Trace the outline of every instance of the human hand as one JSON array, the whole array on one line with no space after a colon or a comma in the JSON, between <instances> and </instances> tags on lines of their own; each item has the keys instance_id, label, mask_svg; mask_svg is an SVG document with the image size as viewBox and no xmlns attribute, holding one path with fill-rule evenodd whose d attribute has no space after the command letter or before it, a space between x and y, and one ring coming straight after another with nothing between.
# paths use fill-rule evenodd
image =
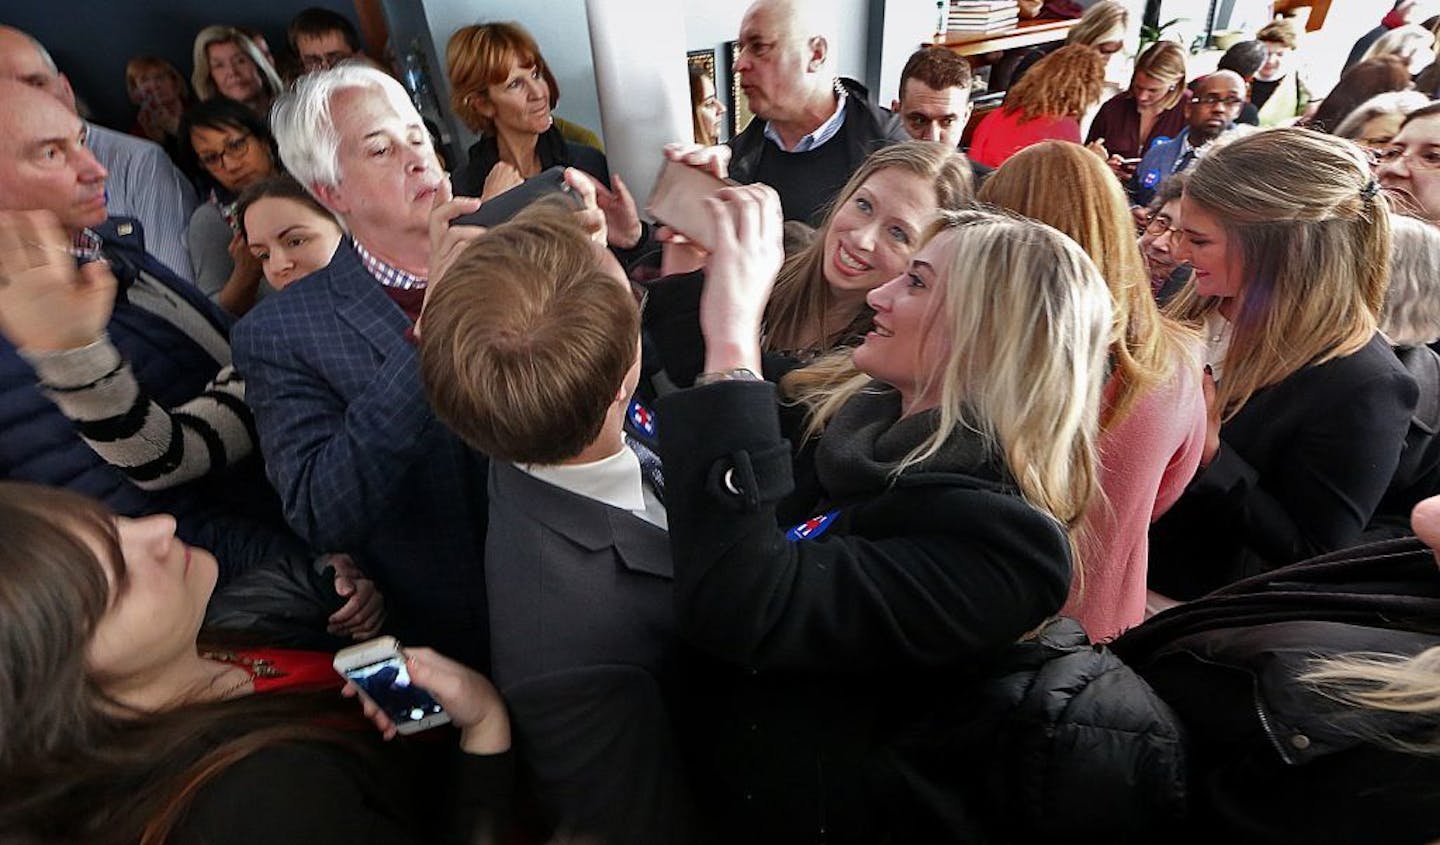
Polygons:
<instances>
[{"instance_id":1,"label":"human hand","mask_svg":"<svg viewBox=\"0 0 1440 845\"><path fill-rule=\"evenodd\" d=\"M1105 138L1101 137L1085 145L1087 149L1098 156L1103 160L1107 160L1112 157L1109 153L1105 145Z\"/></svg>"},{"instance_id":2,"label":"human hand","mask_svg":"<svg viewBox=\"0 0 1440 845\"><path fill-rule=\"evenodd\" d=\"M432 199L432 209L428 219L429 254L427 261L428 281L422 303L421 315L411 331L416 338L420 336L425 308L445 274L472 240L486 233L485 227L469 225L451 225L451 221L460 216L475 212L483 203L479 198L453 197L448 177L440 182Z\"/></svg>"},{"instance_id":3,"label":"human hand","mask_svg":"<svg viewBox=\"0 0 1440 845\"><path fill-rule=\"evenodd\" d=\"M1440 560L1440 496L1432 496L1421 501L1414 508L1411 515L1411 525L1417 537L1434 551L1439 562Z\"/></svg>"},{"instance_id":4,"label":"human hand","mask_svg":"<svg viewBox=\"0 0 1440 845\"><path fill-rule=\"evenodd\" d=\"M638 245L643 232L643 228L635 201L619 174L612 174L611 187L608 188L595 180L594 184L597 204L605 216L609 244L620 249L631 249Z\"/></svg>"},{"instance_id":5,"label":"human hand","mask_svg":"<svg viewBox=\"0 0 1440 845\"><path fill-rule=\"evenodd\" d=\"M665 146L664 155L668 160L680 162L704 170L717 178L724 179L728 178L728 167L732 153L730 146L722 144L707 147L695 144L672 143Z\"/></svg>"},{"instance_id":6,"label":"human hand","mask_svg":"<svg viewBox=\"0 0 1440 845\"><path fill-rule=\"evenodd\" d=\"M349 555L337 554L330 557L329 562L335 572L334 587L337 594L347 599L346 603L328 618L327 633L338 636L348 636L357 641L371 638L377 634L385 618L384 598L373 581L357 566Z\"/></svg>"},{"instance_id":7,"label":"human hand","mask_svg":"<svg viewBox=\"0 0 1440 845\"><path fill-rule=\"evenodd\" d=\"M709 255L701 246L677 231L667 226L660 226L655 231L655 239L662 244L662 253L660 271L662 276L678 275L695 271L704 267Z\"/></svg>"},{"instance_id":8,"label":"human hand","mask_svg":"<svg viewBox=\"0 0 1440 845\"><path fill-rule=\"evenodd\" d=\"M259 258L251 252L244 236L240 233L236 232L227 246L227 251L233 263L233 268L231 278L240 280L242 285L247 287L258 284L259 280L263 277L263 265Z\"/></svg>"},{"instance_id":9,"label":"human hand","mask_svg":"<svg viewBox=\"0 0 1440 845\"><path fill-rule=\"evenodd\" d=\"M481 201L488 200L519 185L524 181L517 168L506 162L500 161L493 166L482 187Z\"/></svg>"},{"instance_id":10,"label":"human hand","mask_svg":"<svg viewBox=\"0 0 1440 845\"><path fill-rule=\"evenodd\" d=\"M608 236L606 215L599 207L597 192L598 183L587 174L570 166L564 170L564 179L581 201L581 208L575 213L578 221L593 241L602 246L606 245Z\"/></svg>"},{"instance_id":11,"label":"human hand","mask_svg":"<svg viewBox=\"0 0 1440 845\"><path fill-rule=\"evenodd\" d=\"M502 752L510 748L510 731L507 711L497 690L483 675L428 648L405 649L406 666L412 682L428 691L450 716L451 722L461 730L461 750L473 754L493 754ZM397 733L395 725L384 711L364 696L359 696L364 714L381 730L384 740L392 739ZM347 682L341 693L347 697L357 697L360 691L353 682Z\"/></svg>"},{"instance_id":12,"label":"human hand","mask_svg":"<svg viewBox=\"0 0 1440 845\"><path fill-rule=\"evenodd\" d=\"M117 283L105 260L93 261L77 267L70 240L54 215L47 211L0 212L0 330L17 348L38 352L54 352L83 347L101 339L113 309Z\"/></svg>"},{"instance_id":13,"label":"human hand","mask_svg":"<svg viewBox=\"0 0 1440 845\"><path fill-rule=\"evenodd\" d=\"M1200 463L1201 469L1208 467L1218 453L1220 446L1221 409L1218 405L1216 397L1217 393L1215 380L1210 366L1206 365L1202 374L1202 390L1207 410L1207 426L1205 442Z\"/></svg>"},{"instance_id":14,"label":"human hand","mask_svg":"<svg viewBox=\"0 0 1440 845\"><path fill-rule=\"evenodd\" d=\"M764 310L778 272L784 260L782 240L783 218L779 197L769 185L757 184L723 188L716 197L704 200L714 222L710 238L713 248L707 266L700 307L701 330L706 342L705 372L720 372L741 367L760 372L758 339Z\"/></svg>"}]
</instances>

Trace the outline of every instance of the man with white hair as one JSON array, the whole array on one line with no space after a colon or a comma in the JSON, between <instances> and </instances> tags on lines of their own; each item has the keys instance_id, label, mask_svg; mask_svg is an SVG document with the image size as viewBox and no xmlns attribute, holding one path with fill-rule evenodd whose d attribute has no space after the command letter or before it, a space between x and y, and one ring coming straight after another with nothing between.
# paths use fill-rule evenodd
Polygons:
<instances>
[{"instance_id":1,"label":"man with white hair","mask_svg":"<svg viewBox=\"0 0 1440 845\"><path fill-rule=\"evenodd\" d=\"M138 221L145 249L186 280L193 281L193 270L184 236L197 201L193 188L158 144L88 122L85 144L108 172L105 200L109 215L133 218ZM73 113L77 112L74 93L66 76L59 71L49 52L28 33L0 24L0 77L22 82L50 94Z\"/></svg>"},{"instance_id":2,"label":"man with white hair","mask_svg":"<svg viewBox=\"0 0 1440 845\"><path fill-rule=\"evenodd\" d=\"M731 143L730 177L744 183L761 182L771 185L780 194L785 219L817 224L824 209L858 166L875 148L909 138L899 120L870 102L868 91L855 80L836 76L832 42L822 23L822 11L813 0L756 0L742 18L735 69L755 119Z\"/></svg>"},{"instance_id":3,"label":"man with white hair","mask_svg":"<svg viewBox=\"0 0 1440 845\"><path fill-rule=\"evenodd\" d=\"M392 631L408 643L430 645L481 669L488 662L488 626L482 563L486 524L485 461L436 420L425 398L415 345L409 339L431 275L428 220L437 198L449 199L448 184L423 123L403 88L383 71L348 63L304 76L273 106L272 125L285 168L344 223L348 233L329 265L263 301L234 328L235 367L244 376L269 474L291 527L319 550L349 551L380 583L390 605Z\"/></svg>"}]
</instances>

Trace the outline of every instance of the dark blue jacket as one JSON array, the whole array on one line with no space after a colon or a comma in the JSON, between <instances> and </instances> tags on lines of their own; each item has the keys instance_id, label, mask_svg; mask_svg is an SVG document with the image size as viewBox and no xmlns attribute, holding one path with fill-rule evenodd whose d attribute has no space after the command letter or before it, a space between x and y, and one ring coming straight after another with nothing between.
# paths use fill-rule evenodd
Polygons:
<instances>
[{"instance_id":1,"label":"dark blue jacket","mask_svg":"<svg viewBox=\"0 0 1440 845\"><path fill-rule=\"evenodd\" d=\"M247 402L253 408L270 479L279 492L288 524L318 551L354 552L386 594L393 631L410 645L429 645L479 667L488 662L488 635L483 558L487 512L487 464L436 419L424 395L416 347L405 338L411 322L364 267L347 238L328 266L266 299L237 324L234 334L235 365L247 382Z\"/></svg>"}]
</instances>

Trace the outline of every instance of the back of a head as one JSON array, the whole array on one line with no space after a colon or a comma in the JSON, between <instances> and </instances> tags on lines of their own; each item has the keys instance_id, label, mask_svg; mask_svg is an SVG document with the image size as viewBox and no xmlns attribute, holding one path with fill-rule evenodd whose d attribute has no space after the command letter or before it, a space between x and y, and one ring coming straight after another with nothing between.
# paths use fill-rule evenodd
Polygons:
<instances>
[{"instance_id":1,"label":"back of a head","mask_svg":"<svg viewBox=\"0 0 1440 845\"><path fill-rule=\"evenodd\" d=\"M1395 114L1407 116L1428 105L1431 101L1428 96L1418 91L1392 91L1373 96L1352 110L1341 120L1332 133L1338 137L1354 140L1359 139L1367 123L1376 117L1386 114Z\"/></svg>"},{"instance_id":2,"label":"back of a head","mask_svg":"<svg viewBox=\"0 0 1440 845\"><path fill-rule=\"evenodd\" d=\"M906 83L913 78L934 90L941 91L957 86L969 93L972 75L969 61L945 48L932 46L919 49L910 56L901 72L899 96L903 99Z\"/></svg>"},{"instance_id":3,"label":"back of a head","mask_svg":"<svg viewBox=\"0 0 1440 845\"><path fill-rule=\"evenodd\" d=\"M1322 131L1331 131L1339 127L1346 117L1360 105L1378 94L1403 91L1409 88L1411 83L1409 71L1405 61L1396 55L1385 55L1358 62L1346 71L1322 103L1307 125Z\"/></svg>"},{"instance_id":4,"label":"back of a head","mask_svg":"<svg viewBox=\"0 0 1440 845\"><path fill-rule=\"evenodd\" d=\"M1240 75L1243 79L1248 80L1256 75L1266 60L1268 51L1260 40L1246 40L1232 45L1221 57L1217 65L1217 70L1230 70Z\"/></svg>"},{"instance_id":5,"label":"back of a head","mask_svg":"<svg viewBox=\"0 0 1440 845\"><path fill-rule=\"evenodd\" d=\"M420 325L421 368L428 395L438 417L473 447L496 459L533 464L556 464L577 456L596 438L638 352L639 312L629 288L603 270L598 251L562 204L540 203L470 243L432 291Z\"/></svg>"},{"instance_id":6,"label":"back of a head","mask_svg":"<svg viewBox=\"0 0 1440 845\"><path fill-rule=\"evenodd\" d=\"M1062 47L1038 61L1006 94L1003 107L1006 112L1019 112L1026 120L1042 117L1069 117L1077 119L1099 100L1104 92L1106 57L1092 47L1075 44Z\"/></svg>"},{"instance_id":7,"label":"back of a head","mask_svg":"<svg viewBox=\"0 0 1440 845\"><path fill-rule=\"evenodd\" d=\"M353 24L345 17L330 9L322 7L309 7L294 15L287 28L287 38L292 51L298 52L298 37L319 38L331 32L339 32L350 50L358 52L361 48L359 36Z\"/></svg>"},{"instance_id":8,"label":"back of a head","mask_svg":"<svg viewBox=\"0 0 1440 845\"><path fill-rule=\"evenodd\" d=\"M1088 7L1075 25L1071 27L1066 39L1066 44L1075 45L1095 46L1109 40L1122 40L1129 22L1129 12L1125 4L1114 0L1099 0Z\"/></svg>"},{"instance_id":9,"label":"back of a head","mask_svg":"<svg viewBox=\"0 0 1440 845\"><path fill-rule=\"evenodd\" d=\"M394 110L409 122L420 123L421 119L403 86L383 70L358 62L343 62L332 68L303 75L271 107L270 122L281 159L287 171L310 190L317 184L334 186L339 183L338 152L340 142L331 103L338 92L354 89L371 89L386 99Z\"/></svg>"},{"instance_id":10,"label":"back of a head","mask_svg":"<svg viewBox=\"0 0 1440 845\"><path fill-rule=\"evenodd\" d=\"M1407 347L1428 344L1440 339L1440 275L1435 271L1440 265L1440 229L1426 222L1402 215L1396 215L1391 219L1392 241L1389 284L1380 326L1393 346Z\"/></svg>"},{"instance_id":11,"label":"back of a head","mask_svg":"<svg viewBox=\"0 0 1440 845\"><path fill-rule=\"evenodd\" d=\"M549 88L551 109L557 104L560 94L558 83L532 35L520 24L512 21L475 24L462 27L453 33L447 43L446 52L447 75L450 82L452 108L473 132L492 133L495 126L493 118L481 112L480 103L488 86L502 83L511 71L512 62L538 65Z\"/></svg>"}]
</instances>

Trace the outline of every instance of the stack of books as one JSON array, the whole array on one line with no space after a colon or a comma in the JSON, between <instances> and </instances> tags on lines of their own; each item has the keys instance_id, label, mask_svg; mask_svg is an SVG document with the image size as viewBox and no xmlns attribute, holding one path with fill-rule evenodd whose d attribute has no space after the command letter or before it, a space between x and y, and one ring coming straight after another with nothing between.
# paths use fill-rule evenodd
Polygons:
<instances>
[{"instance_id":1,"label":"stack of books","mask_svg":"<svg viewBox=\"0 0 1440 845\"><path fill-rule=\"evenodd\" d=\"M1019 15L1018 3L1013 0L949 0L948 7L941 22L941 32L990 32L1012 28L1018 23Z\"/></svg>"}]
</instances>

